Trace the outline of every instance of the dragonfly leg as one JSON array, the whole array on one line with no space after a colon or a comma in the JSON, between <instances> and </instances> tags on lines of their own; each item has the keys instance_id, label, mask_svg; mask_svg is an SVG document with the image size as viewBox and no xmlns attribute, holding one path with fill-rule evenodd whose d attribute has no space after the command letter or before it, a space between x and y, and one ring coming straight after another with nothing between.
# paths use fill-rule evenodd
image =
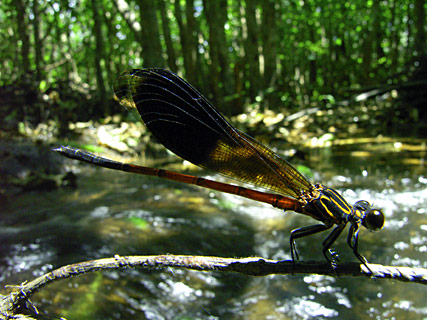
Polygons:
<instances>
[{"instance_id":1,"label":"dragonfly leg","mask_svg":"<svg viewBox=\"0 0 427 320\"><path fill-rule=\"evenodd\" d=\"M317 225L307 226L292 230L291 232L290 241L291 253L293 262L295 263L295 260L298 260L298 253L297 253L295 240L299 238L300 238L324 231L330 228L331 228L332 224L330 225L323 224L319 224Z\"/></svg>"},{"instance_id":2,"label":"dragonfly leg","mask_svg":"<svg viewBox=\"0 0 427 320\"><path fill-rule=\"evenodd\" d=\"M331 249L332 244L333 244L345 228L346 224L341 224L336 227L333 230L322 243L323 247L323 251L322 251L325 257L331 264L331 266L335 269L339 260L339 258L338 253ZM327 253L329 253L330 254L331 258L328 257Z\"/></svg>"},{"instance_id":3,"label":"dragonfly leg","mask_svg":"<svg viewBox=\"0 0 427 320\"><path fill-rule=\"evenodd\" d=\"M359 228L359 224L355 223L353 223L350 228L349 233L347 238L347 242L350 247L353 251L354 255L358 258L360 262L364 264L367 269L372 273L373 273L371 269L369 268L367 264L368 262L366 258L358 252L358 240Z\"/></svg>"}]
</instances>

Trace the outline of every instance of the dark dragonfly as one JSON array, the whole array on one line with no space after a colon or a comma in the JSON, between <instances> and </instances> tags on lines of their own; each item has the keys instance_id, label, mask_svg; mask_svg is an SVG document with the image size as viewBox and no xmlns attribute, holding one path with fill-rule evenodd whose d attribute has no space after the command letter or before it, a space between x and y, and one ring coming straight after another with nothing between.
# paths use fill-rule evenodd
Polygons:
<instances>
[{"instance_id":1,"label":"dark dragonfly","mask_svg":"<svg viewBox=\"0 0 427 320\"><path fill-rule=\"evenodd\" d=\"M296 239L334 228L322 243L324 255L334 268L339 256L330 248L349 222L350 226L347 241L357 258L366 265L367 261L358 251L358 236L361 225L372 231L380 230L384 224L384 216L381 211L372 207L367 201L361 200L351 205L335 190L319 184L312 184L290 164L261 143L235 128L191 85L170 71L159 69L133 69L120 75L114 83L115 98L147 126L152 133L163 145L174 153L200 167L215 171L223 175L272 191L268 193L165 170L126 164L95 156L86 152L66 147L61 147L55 150L66 156L105 167L146 175L150 175L234 194L270 204L275 207L307 215L323 223L295 229L291 232L290 241L292 260L298 259L295 243Z\"/></svg>"}]
</instances>

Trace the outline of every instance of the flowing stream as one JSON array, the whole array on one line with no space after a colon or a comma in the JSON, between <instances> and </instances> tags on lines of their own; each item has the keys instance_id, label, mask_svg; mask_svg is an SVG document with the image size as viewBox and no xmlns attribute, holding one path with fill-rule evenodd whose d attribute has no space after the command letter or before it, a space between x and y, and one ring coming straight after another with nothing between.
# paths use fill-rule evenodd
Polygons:
<instances>
[{"instance_id":1,"label":"flowing stream","mask_svg":"<svg viewBox=\"0 0 427 320\"><path fill-rule=\"evenodd\" d=\"M185 254L230 257L260 256L272 259L290 259L289 236L292 229L318 223L308 217L291 212L286 212L246 199L151 177L137 176L79 164L74 170L78 177L78 189L26 193L16 197L0 209L0 292L6 294L5 285L20 283L67 264L93 259L124 255ZM31 300L40 312L39 319L65 317L69 319L331 319L425 319L427 315L427 287L422 285L389 280L311 275L277 275L262 277L252 277L231 273L193 271L180 269L164 269L158 270L126 269L122 271L92 273L54 283L33 296ZM427 193L427 177L423 160L425 150L400 144L378 145L371 143L359 143L325 149L309 150L307 163L314 173L310 180L338 189L351 204L363 198L383 209L386 219L385 228L375 234L364 229L360 232L359 250L370 262L389 265L427 268L427 222L426 215ZM297 240L298 251L302 260L322 260L321 243L327 232ZM346 242L346 230L334 245L342 261L354 261L354 257ZM207 172L191 170L190 174L203 175ZM220 177L208 173L210 178L225 181ZM171 170L181 170L174 167L165 167Z\"/></svg>"}]
</instances>

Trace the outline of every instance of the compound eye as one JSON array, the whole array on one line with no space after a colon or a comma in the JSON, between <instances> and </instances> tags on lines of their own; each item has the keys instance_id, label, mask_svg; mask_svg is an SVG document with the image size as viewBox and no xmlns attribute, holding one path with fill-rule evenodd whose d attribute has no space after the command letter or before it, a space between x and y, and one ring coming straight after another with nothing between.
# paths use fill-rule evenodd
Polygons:
<instances>
[{"instance_id":1,"label":"compound eye","mask_svg":"<svg viewBox=\"0 0 427 320\"><path fill-rule=\"evenodd\" d=\"M368 210L370 207L370 206L369 202L368 202L364 200L360 200L356 202L353 206L358 209L364 211Z\"/></svg>"},{"instance_id":2,"label":"compound eye","mask_svg":"<svg viewBox=\"0 0 427 320\"><path fill-rule=\"evenodd\" d=\"M376 209L372 209L368 211L367 211L362 223L368 230L375 231L379 230L384 226L385 220L384 214L383 214L381 210Z\"/></svg>"}]
</instances>

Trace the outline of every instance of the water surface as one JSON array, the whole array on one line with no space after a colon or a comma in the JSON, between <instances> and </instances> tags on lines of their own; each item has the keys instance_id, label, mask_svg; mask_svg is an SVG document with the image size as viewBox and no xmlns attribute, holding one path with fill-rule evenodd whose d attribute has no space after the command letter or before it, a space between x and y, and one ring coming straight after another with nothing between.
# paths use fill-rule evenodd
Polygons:
<instances>
[{"instance_id":1,"label":"water surface","mask_svg":"<svg viewBox=\"0 0 427 320\"><path fill-rule=\"evenodd\" d=\"M286 212L246 199L150 177L137 176L83 165L78 167L78 189L27 193L13 199L0 210L0 286L20 283L67 264L93 259L122 255L184 254L230 257L260 256L272 259L290 259L289 234L295 228L317 223L310 218L291 212ZM92 273L58 282L43 289L31 299L42 314L38 318L63 316L69 319L316 319L320 318L343 319L425 319L427 315L425 286L388 280L311 275L251 277L232 273L206 272L173 269L153 270L128 269L121 271ZM364 199L384 209L386 224L383 230L373 233L364 229L360 234L360 250L370 262L388 265L426 268L427 234L426 204L427 180L423 163L424 156L422 148L406 149L392 141L389 145L367 142L309 151L306 164L314 171L311 182L321 182L340 191L350 203ZM327 232L298 240L298 248L301 260L322 260L321 243ZM344 234L334 245L343 261L355 261ZM203 175L207 173L191 169L189 173ZM221 177L208 173L213 179L224 181ZM172 166L165 169L179 170Z\"/></svg>"}]
</instances>

